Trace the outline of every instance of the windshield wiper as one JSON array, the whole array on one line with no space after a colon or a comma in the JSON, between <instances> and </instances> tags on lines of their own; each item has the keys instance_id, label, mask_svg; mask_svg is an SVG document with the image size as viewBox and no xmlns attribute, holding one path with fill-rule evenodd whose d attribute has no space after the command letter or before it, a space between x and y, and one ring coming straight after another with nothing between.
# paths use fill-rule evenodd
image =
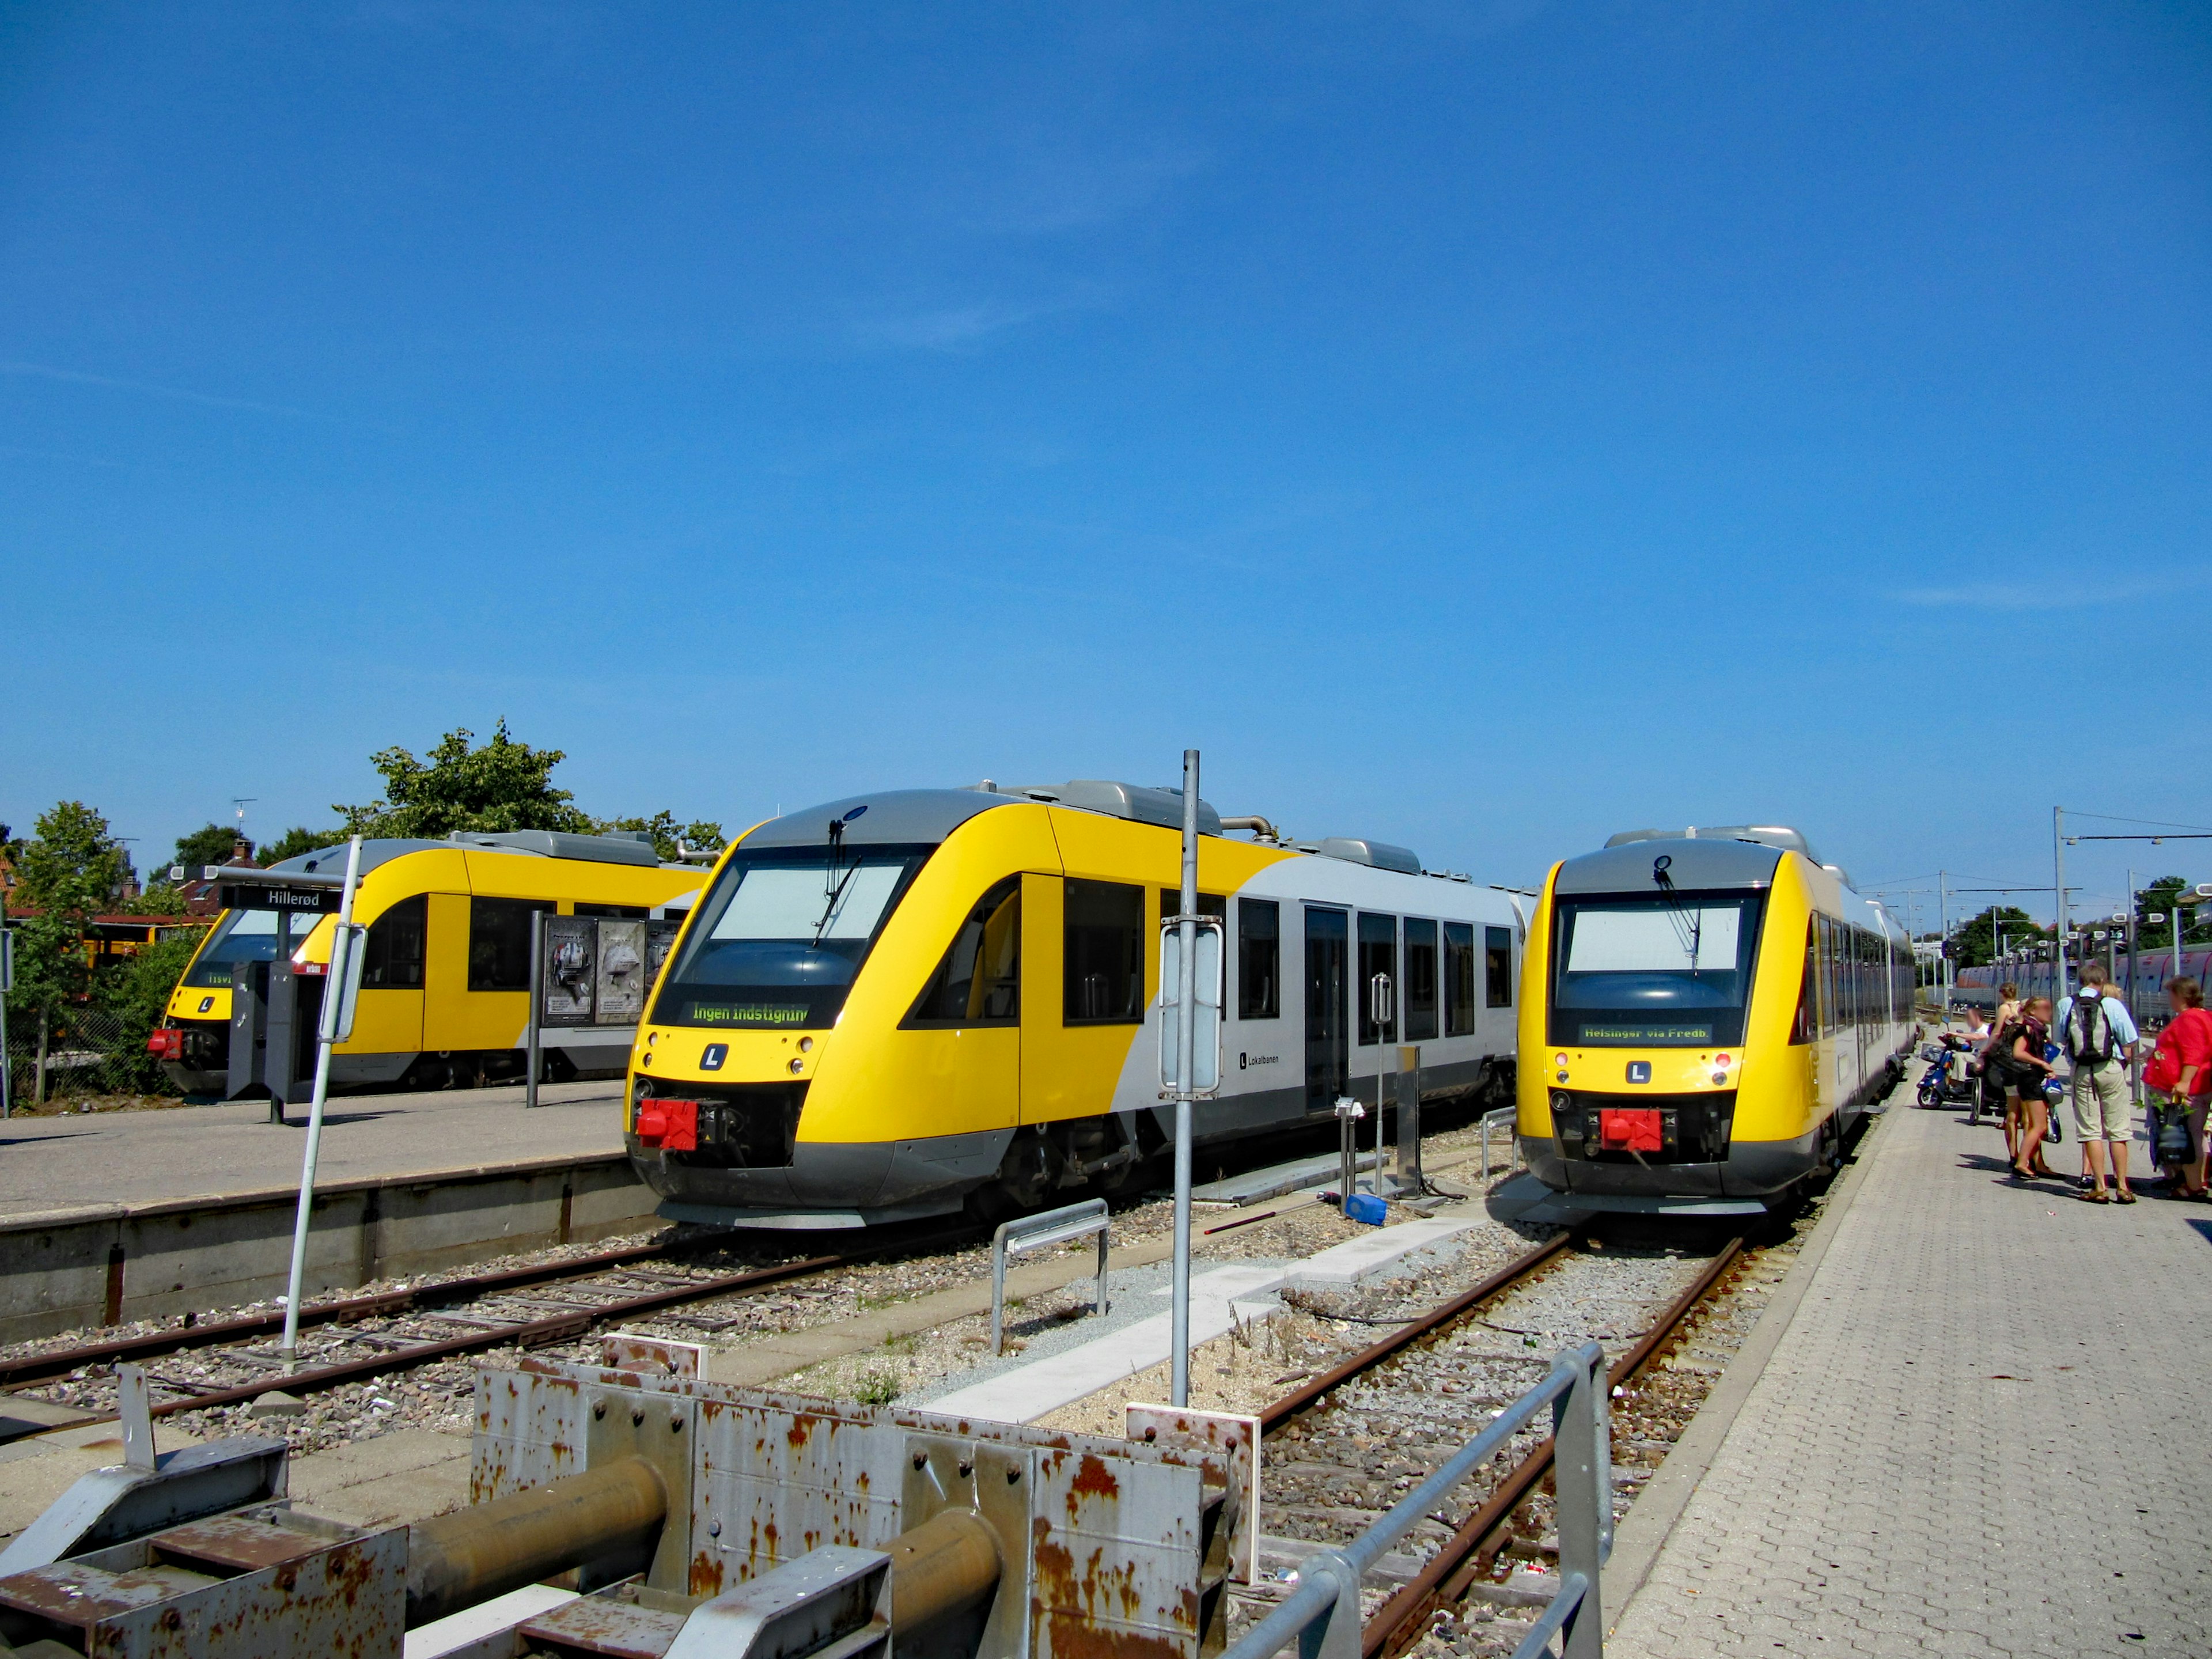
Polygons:
<instances>
[{"instance_id":1,"label":"windshield wiper","mask_svg":"<svg viewBox=\"0 0 2212 1659\"><path fill-rule=\"evenodd\" d=\"M843 875L839 874L842 859L845 823L841 820L832 820L828 828L829 853L825 866L825 903L823 910L815 927L811 948L818 948L824 931L833 915L846 886L857 869L857 861L844 867Z\"/></svg>"},{"instance_id":2,"label":"windshield wiper","mask_svg":"<svg viewBox=\"0 0 2212 1659\"><path fill-rule=\"evenodd\" d=\"M1689 971L1693 977L1698 973L1702 928L1702 909L1693 910L1681 902L1668 871L1672 857L1663 854L1654 860L1653 878L1669 905L1669 920L1689 963Z\"/></svg>"}]
</instances>

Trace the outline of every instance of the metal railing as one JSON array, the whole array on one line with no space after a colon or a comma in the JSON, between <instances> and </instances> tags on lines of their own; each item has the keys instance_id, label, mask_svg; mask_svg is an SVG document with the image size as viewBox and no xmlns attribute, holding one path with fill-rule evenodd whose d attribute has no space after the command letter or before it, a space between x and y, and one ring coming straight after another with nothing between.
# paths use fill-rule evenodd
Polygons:
<instances>
[{"instance_id":1,"label":"metal railing","mask_svg":"<svg viewBox=\"0 0 2212 1659\"><path fill-rule=\"evenodd\" d=\"M1491 1143L1493 1129L1501 1129L1505 1135L1507 1148L1506 1168L1510 1169L1520 1164L1520 1152L1516 1131L1517 1107L1507 1106L1486 1111L1480 1121L1482 1175L1486 1179L1491 1172Z\"/></svg>"},{"instance_id":2,"label":"metal railing","mask_svg":"<svg viewBox=\"0 0 2212 1659\"><path fill-rule=\"evenodd\" d=\"M1222 1659L1267 1659L1296 1642L1301 1659L1362 1659L1362 1576L1474 1473L1504 1449L1513 1435L1549 1406L1553 1420L1560 1578L1553 1601L1516 1650L1514 1659L1534 1659L1558 1636L1562 1659L1602 1659L1603 1642L1599 1571L1612 1547L1613 1531L1607 1365L1601 1345L1594 1340L1558 1355L1545 1379L1502 1411L1482 1432L1350 1545L1306 1557L1296 1590L1265 1620L1228 1649Z\"/></svg>"},{"instance_id":3,"label":"metal railing","mask_svg":"<svg viewBox=\"0 0 2212 1659\"><path fill-rule=\"evenodd\" d=\"M1109 1310L1107 1278L1110 1221L1107 1201L1101 1197L1004 1223L995 1231L992 1248L992 1285L991 1352L994 1356L1003 1352L1006 1264L1009 1255L1041 1249L1093 1234L1097 1237L1095 1312L1103 1314Z\"/></svg>"}]
</instances>

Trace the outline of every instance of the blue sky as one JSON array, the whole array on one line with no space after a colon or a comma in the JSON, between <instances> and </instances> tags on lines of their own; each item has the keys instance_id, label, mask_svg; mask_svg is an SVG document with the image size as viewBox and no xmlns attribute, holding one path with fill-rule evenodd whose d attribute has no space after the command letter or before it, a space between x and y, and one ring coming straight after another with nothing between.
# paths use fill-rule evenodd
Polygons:
<instances>
[{"instance_id":1,"label":"blue sky","mask_svg":"<svg viewBox=\"0 0 2212 1659\"><path fill-rule=\"evenodd\" d=\"M753 817L872 787L1093 775L1165 781L1194 742L1222 809L1412 844L1429 862L1514 882L1635 824L1794 821L1868 882L1937 869L2046 881L2052 804L2163 820L2212 818L2203 714L2212 440L2212 25L2201 6L1444 3L1164 7L331 5L0 9L0 538L9 619L0 817L19 826L61 795L97 803L148 856L245 795L264 834L374 794L368 752L465 726L567 749L562 778L589 811ZM2212 877L2212 842L2137 854ZM2091 878L2115 887L2130 849L2081 849Z\"/></svg>"}]
</instances>

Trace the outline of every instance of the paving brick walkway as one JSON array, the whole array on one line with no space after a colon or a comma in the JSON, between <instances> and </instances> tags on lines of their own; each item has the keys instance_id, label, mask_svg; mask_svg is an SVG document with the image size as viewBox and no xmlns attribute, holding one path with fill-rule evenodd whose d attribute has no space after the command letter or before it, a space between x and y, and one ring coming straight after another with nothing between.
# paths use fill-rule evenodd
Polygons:
<instances>
[{"instance_id":1,"label":"paving brick walkway","mask_svg":"<svg viewBox=\"0 0 2212 1659\"><path fill-rule=\"evenodd\" d=\"M1607 1647L1613 1659L1741 1654L2212 1655L2212 1206L2148 1200L2129 1208L2081 1204L2057 1182L2021 1189L2005 1182L2002 1135L1954 1115L1899 1107L1879 1128L1866 1177L1790 1328ZM2078 1167L2071 1139L2051 1155L2054 1169Z\"/></svg>"}]
</instances>

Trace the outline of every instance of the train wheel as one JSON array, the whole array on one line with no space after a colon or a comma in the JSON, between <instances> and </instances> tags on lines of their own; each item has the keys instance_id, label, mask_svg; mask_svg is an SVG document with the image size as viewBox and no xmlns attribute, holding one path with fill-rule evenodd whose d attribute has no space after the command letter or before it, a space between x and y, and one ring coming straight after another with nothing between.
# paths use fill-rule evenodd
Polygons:
<instances>
[{"instance_id":1,"label":"train wheel","mask_svg":"<svg viewBox=\"0 0 2212 1659\"><path fill-rule=\"evenodd\" d=\"M1045 1139L1033 1130L1018 1131L1004 1155L997 1176L971 1194L968 1206L980 1220L993 1225L1012 1217L1042 1209L1053 1186L1055 1159Z\"/></svg>"}]
</instances>

